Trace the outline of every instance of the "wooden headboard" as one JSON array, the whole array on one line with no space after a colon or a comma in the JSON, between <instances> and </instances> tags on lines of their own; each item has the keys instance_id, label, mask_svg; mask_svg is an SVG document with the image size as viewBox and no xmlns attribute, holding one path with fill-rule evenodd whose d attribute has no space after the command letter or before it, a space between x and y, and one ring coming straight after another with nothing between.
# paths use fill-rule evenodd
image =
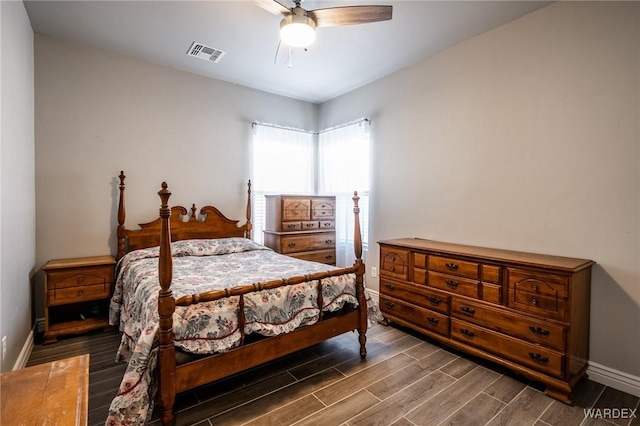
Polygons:
<instances>
[{"instance_id":1,"label":"wooden headboard","mask_svg":"<svg viewBox=\"0 0 640 426\"><path fill-rule=\"evenodd\" d=\"M252 226L251 221L251 181L248 181L246 223L238 227L239 220L232 220L223 215L217 208L210 206L201 207L199 214L203 218L198 220L198 213L195 204L188 210L182 206L171 206L170 226L171 234L171 241L175 241L191 239L207 239L231 237L241 237L250 238ZM117 251L117 261L127 252L138 249L158 246L160 242L161 227L162 225L160 216L148 223L139 224L140 229L132 230L126 229L124 225L126 214L124 197L125 185L124 181L126 177L122 170L120 175L117 236L118 240ZM162 187L166 188L166 183L163 183Z\"/></svg>"}]
</instances>

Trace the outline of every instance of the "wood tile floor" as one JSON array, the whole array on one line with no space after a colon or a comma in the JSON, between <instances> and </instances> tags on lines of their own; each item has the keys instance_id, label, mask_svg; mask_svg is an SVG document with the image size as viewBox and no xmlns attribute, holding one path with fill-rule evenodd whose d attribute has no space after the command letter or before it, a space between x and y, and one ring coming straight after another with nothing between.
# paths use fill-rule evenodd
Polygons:
<instances>
[{"instance_id":1,"label":"wood tile floor","mask_svg":"<svg viewBox=\"0 0 640 426\"><path fill-rule=\"evenodd\" d=\"M603 419L585 418L584 408L624 408L638 411L639 398L588 380L581 381L575 392L573 406L565 405L546 396L539 385L513 375L499 366L466 356L441 346L407 330L377 325L368 331L367 360L363 362L359 359L356 333L348 333L265 365L178 396L176 406L178 425L210 426L215 425L320 425L324 426L345 425L467 425L604 426L619 425L640 426L639 419ZM90 353L89 425L103 425L110 402L120 382L125 366L114 362L119 339L117 332L89 334L62 339L55 344L34 346L28 366L83 353ZM156 413L150 424L158 425Z\"/></svg>"}]
</instances>

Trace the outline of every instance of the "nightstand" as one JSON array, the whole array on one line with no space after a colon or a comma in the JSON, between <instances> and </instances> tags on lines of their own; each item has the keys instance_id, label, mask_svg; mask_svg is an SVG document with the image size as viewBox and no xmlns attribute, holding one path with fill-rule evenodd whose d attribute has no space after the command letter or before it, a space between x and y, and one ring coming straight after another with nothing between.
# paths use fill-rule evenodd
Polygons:
<instances>
[{"instance_id":1,"label":"nightstand","mask_svg":"<svg viewBox=\"0 0 640 426\"><path fill-rule=\"evenodd\" d=\"M54 343L60 335L82 333L93 329L108 328L108 310L114 277L115 259L111 256L88 257L51 260L44 266L45 312L45 326L44 343Z\"/></svg>"}]
</instances>

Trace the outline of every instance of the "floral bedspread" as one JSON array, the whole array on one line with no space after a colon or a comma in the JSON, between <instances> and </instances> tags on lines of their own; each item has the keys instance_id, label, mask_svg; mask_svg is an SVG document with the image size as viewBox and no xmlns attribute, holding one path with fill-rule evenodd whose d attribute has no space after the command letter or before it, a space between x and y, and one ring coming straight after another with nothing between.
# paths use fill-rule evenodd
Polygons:
<instances>
[{"instance_id":1,"label":"floral bedspread","mask_svg":"<svg viewBox=\"0 0 640 426\"><path fill-rule=\"evenodd\" d=\"M155 392L154 372L157 360L157 338L159 319L157 308L159 286L158 277L158 247L130 252L119 261L117 279L110 307L110 324L118 326L123 335L116 359L127 360L128 365L119 389L110 407L106 425L143 425L151 414ZM174 298L243 285L336 269L333 266L300 260L275 253L270 249L245 238L226 238L211 240L189 240L172 243L173 269L172 292ZM245 332L270 336L288 332L302 326L317 322L320 311L317 302L317 280L291 286L251 293L244 296ZM239 296L177 308L173 316L174 346L188 352L202 354L226 351L240 344L241 334L237 320ZM347 303L357 306L355 294L355 274L348 274L322 280L323 303L322 310L328 312L339 310ZM367 294L370 317L381 319L378 308Z\"/></svg>"}]
</instances>

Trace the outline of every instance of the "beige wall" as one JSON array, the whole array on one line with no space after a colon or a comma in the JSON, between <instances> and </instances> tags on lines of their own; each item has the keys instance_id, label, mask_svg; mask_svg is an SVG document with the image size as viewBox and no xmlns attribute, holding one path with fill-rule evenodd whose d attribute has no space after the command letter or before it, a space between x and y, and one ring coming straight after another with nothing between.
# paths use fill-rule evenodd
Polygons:
<instances>
[{"instance_id":1,"label":"beige wall","mask_svg":"<svg viewBox=\"0 0 640 426\"><path fill-rule=\"evenodd\" d=\"M0 365L0 371L10 371L18 359L32 327L31 308L31 276L35 267L35 207L34 132L34 73L33 32L22 2L0 1L1 60L0 85L1 90L0 125L1 133L0 154L1 166L0 177L1 221L0 238L1 242L0 255L0 336L7 338L7 355Z\"/></svg>"},{"instance_id":2,"label":"beige wall","mask_svg":"<svg viewBox=\"0 0 640 426\"><path fill-rule=\"evenodd\" d=\"M320 106L320 129L363 115L372 119L373 151L371 241L400 237L413 237L593 259L598 262L593 271L591 323L591 362L634 376L640 378L640 105L640 4L636 2L559 2L461 44L420 63ZM377 265L378 247L372 243L368 265ZM377 288L377 280L369 279L370 285Z\"/></svg>"}]
</instances>

